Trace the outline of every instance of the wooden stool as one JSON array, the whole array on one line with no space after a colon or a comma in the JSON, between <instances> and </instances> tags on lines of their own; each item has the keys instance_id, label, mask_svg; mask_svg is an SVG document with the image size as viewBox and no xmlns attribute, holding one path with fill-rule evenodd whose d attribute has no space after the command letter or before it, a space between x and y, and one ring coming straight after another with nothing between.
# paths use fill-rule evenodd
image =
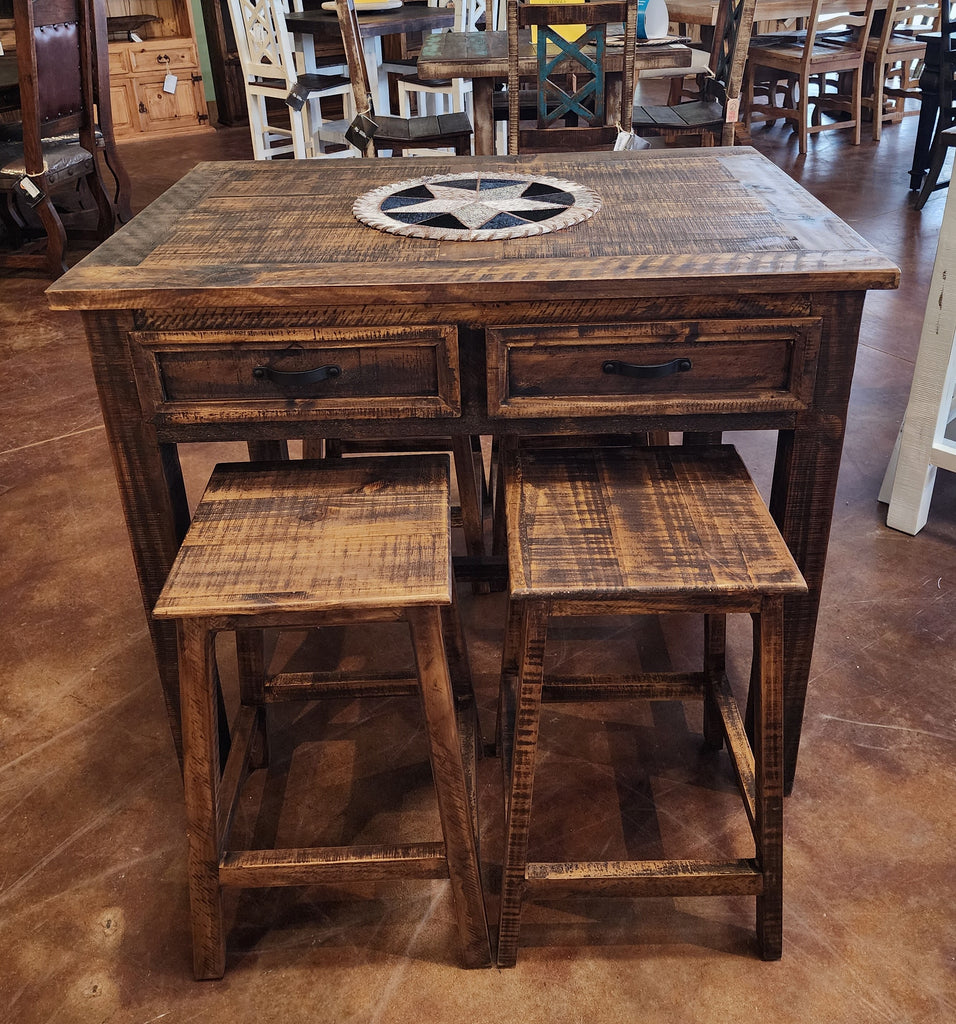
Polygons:
<instances>
[{"instance_id":1,"label":"wooden stool","mask_svg":"<svg viewBox=\"0 0 956 1024\"><path fill-rule=\"evenodd\" d=\"M221 887L265 887L404 877L419 878L450 877L466 966L488 966L491 956L478 862L474 768L477 720L452 582L449 531L449 458L438 455L217 466L214 471L153 614L178 621L186 810L189 833L189 876L195 976L200 979L222 977L225 964ZM444 842L380 846L247 850L229 848L229 832L245 778L264 733L267 701L417 693L421 696ZM409 624L418 676L356 677L354 673L291 674L265 678L261 630L340 623L405 620ZM239 638L241 707L225 767L221 773L215 709L217 682L213 637L222 630L235 630Z\"/></svg>"},{"instance_id":2,"label":"wooden stool","mask_svg":"<svg viewBox=\"0 0 956 1024\"><path fill-rule=\"evenodd\" d=\"M733 446L569 450L518 450L505 467L510 597L499 712L506 818L498 961L502 967L515 965L523 896L559 897L567 895L666 896L749 894L757 896L757 928L764 959L780 958L782 941L782 621L784 595L805 592L806 585ZM756 857L715 863L685 859L528 863L528 848L534 768L542 699L584 701L635 698L657 700L704 699L704 738L716 748L726 739L754 835ZM550 616L677 613L705 614L704 667L699 673L546 678L543 665ZM727 612L750 612L754 623L754 668L752 680L753 749L726 679L723 652Z\"/></svg>"}]
</instances>

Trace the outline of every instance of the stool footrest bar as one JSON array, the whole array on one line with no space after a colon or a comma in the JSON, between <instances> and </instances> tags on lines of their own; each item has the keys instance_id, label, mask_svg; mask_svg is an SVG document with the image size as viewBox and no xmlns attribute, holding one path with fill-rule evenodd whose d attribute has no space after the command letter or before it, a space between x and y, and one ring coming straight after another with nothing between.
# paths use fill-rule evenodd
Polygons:
<instances>
[{"instance_id":1,"label":"stool footrest bar","mask_svg":"<svg viewBox=\"0 0 956 1024\"><path fill-rule=\"evenodd\" d=\"M444 843L422 843L406 845L354 847L295 848L257 851L226 852L220 860L219 881L222 885L245 887L271 887L351 881L370 881L394 878L448 878L448 869Z\"/></svg>"},{"instance_id":2,"label":"stool footrest bar","mask_svg":"<svg viewBox=\"0 0 956 1024\"><path fill-rule=\"evenodd\" d=\"M763 877L752 859L743 859L725 862L707 862L688 860L664 860L554 863L532 862L526 866L526 895L542 898L575 895L640 896L719 895L759 895L763 890Z\"/></svg>"}]
</instances>

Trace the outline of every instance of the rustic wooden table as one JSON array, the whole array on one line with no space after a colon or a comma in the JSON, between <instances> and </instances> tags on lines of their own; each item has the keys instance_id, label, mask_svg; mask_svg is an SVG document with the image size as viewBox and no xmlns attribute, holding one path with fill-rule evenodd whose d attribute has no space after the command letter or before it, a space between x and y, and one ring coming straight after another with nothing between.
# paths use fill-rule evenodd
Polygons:
<instances>
[{"instance_id":1,"label":"rustic wooden table","mask_svg":"<svg viewBox=\"0 0 956 1024\"><path fill-rule=\"evenodd\" d=\"M897 287L898 269L768 160L749 148L696 149L529 157L202 164L49 288L52 308L81 310L146 610L151 612L189 520L177 449L180 443L230 439L267 443L302 436L567 435L662 430L707 434L743 428L779 431L770 508L811 589L807 597L787 599L785 637L787 787L794 772L861 314L867 289ZM471 170L488 175L517 170L576 181L598 192L604 205L596 215L565 230L518 239L472 242L397 237L359 224L351 214L353 200L368 189L423 175ZM149 619L172 728L178 741L178 683L174 629ZM299 369L333 362L342 368L338 377L291 391L256 369L287 358ZM605 362L663 363L690 358L693 370L647 381L606 372Z\"/></svg>"},{"instance_id":2,"label":"rustic wooden table","mask_svg":"<svg viewBox=\"0 0 956 1024\"><path fill-rule=\"evenodd\" d=\"M476 155L493 155L495 151L493 93L495 81L506 79L508 74L507 31L487 31L483 32L452 32L435 34L424 39L418 62L418 72L422 79L470 78L473 83L473 106ZM635 71L674 67L690 67L691 54L689 48L679 43L659 44L638 44L635 62ZM620 109L620 98L616 102L611 90L616 87L619 98L622 64L622 55L611 53L606 62L609 94L606 103L606 110ZM522 73L532 78L538 73L536 59L529 30L523 33L526 37L526 53L523 58Z\"/></svg>"}]
</instances>

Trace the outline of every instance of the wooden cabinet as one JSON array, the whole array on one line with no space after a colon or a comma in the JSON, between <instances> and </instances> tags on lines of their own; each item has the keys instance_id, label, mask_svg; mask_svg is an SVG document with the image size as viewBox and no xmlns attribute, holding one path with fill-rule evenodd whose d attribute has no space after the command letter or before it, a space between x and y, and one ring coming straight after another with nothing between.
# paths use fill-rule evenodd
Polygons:
<instances>
[{"instance_id":1,"label":"wooden cabinet","mask_svg":"<svg viewBox=\"0 0 956 1024\"><path fill-rule=\"evenodd\" d=\"M115 132L117 138L130 138L142 135L169 135L207 129L209 124L191 9L189 0L108 0L110 39L110 80Z\"/></svg>"}]
</instances>

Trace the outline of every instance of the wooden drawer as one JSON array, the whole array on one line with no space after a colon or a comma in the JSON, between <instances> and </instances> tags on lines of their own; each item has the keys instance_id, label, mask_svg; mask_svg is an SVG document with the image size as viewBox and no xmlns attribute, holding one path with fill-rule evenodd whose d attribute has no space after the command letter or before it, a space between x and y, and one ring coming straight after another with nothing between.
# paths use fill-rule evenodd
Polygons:
<instances>
[{"instance_id":1,"label":"wooden drawer","mask_svg":"<svg viewBox=\"0 0 956 1024\"><path fill-rule=\"evenodd\" d=\"M161 68L164 74L168 71L175 73L183 69L198 70L199 64L195 46L188 40L159 39L138 44L132 44L127 51L127 58L130 70L134 74L154 72Z\"/></svg>"},{"instance_id":2,"label":"wooden drawer","mask_svg":"<svg viewBox=\"0 0 956 1024\"><path fill-rule=\"evenodd\" d=\"M705 414L762 411L792 411L806 408L812 397L821 327L817 317L755 320L671 321L625 324L535 325L488 328L488 399L490 414L503 417Z\"/></svg>"},{"instance_id":3,"label":"wooden drawer","mask_svg":"<svg viewBox=\"0 0 956 1024\"><path fill-rule=\"evenodd\" d=\"M135 332L131 335L141 402L156 420L168 425L331 419L342 418L377 419L399 417L434 418L460 416L460 388L456 327L413 328L232 330Z\"/></svg>"}]
</instances>

